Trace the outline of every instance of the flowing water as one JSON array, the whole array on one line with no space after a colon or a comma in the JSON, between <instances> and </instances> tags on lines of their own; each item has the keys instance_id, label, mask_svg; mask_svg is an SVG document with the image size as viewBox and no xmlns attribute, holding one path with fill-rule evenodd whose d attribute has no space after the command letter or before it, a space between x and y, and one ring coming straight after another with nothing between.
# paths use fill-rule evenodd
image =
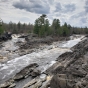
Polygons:
<instances>
[{"instance_id":1,"label":"flowing water","mask_svg":"<svg viewBox=\"0 0 88 88\"><path fill-rule=\"evenodd\" d=\"M12 77L18 72L22 69L30 64L35 63L37 63L39 65L39 69L43 72L44 71L51 66L57 61L55 61L62 53L66 52L70 52L71 50L69 49L78 43L78 42L82 41L82 40L84 36L80 36L82 37L75 38L70 40L66 42L60 42L62 43L58 42L60 41L52 43L52 45L48 46L50 45L43 46L46 47L42 50L40 50L36 52L30 53L32 54L27 54L23 56L18 57L8 61L6 63L2 64L0 64L0 83L1 83ZM16 45L16 47L12 44L14 48L14 49L18 48ZM5 43L9 45L9 43L7 42ZM10 42L13 40L8 41ZM12 48L11 49L12 51Z\"/></svg>"}]
</instances>

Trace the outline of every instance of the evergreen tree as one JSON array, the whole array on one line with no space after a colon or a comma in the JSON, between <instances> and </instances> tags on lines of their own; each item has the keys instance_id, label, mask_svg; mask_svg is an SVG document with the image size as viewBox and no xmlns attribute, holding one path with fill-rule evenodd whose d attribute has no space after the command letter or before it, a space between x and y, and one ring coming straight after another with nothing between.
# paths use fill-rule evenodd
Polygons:
<instances>
[{"instance_id":1,"label":"evergreen tree","mask_svg":"<svg viewBox=\"0 0 88 88\"><path fill-rule=\"evenodd\" d=\"M3 32L4 34L3 23L2 19L1 18L0 21L0 36Z\"/></svg>"},{"instance_id":2,"label":"evergreen tree","mask_svg":"<svg viewBox=\"0 0 88 88\"><path fill-rule=\"evenodd\" d=\"M46 18L46 15L43 14L43 15L39 17L39 18L35 20L34 29L34 33L38 35L39 37L43 37L49 34L48 31L49 33L49 23L48 19L44 19Z\"/></svg>"},{"instance_id":3,"label":"evergreen tree","mask_svg":"<svg viewBox=\"0 0 88 88\"><path fill-rule=\"evenodd\" d=\"M49 28L50 23L49 25L49 20L48 19L44 20L46 21L45 24L45 35L50 35L51 33L50 26Z\"/></svg>"},{"instance_id":4,"label":"evergreen tree","mask_svg":"<svg viewBox=\"0 0 88 88\"><path fill-rule=\"evenodd\" d=\"M39 35L39 30L38 19L36 19L35 22L34 26L35 24L34 29L34 31L33 32L38 35Z\"/></svg>"},{"instance_id":5,"label":"evergreen tree","mask_svg":"<svg viewBox=\"0 0 88 88\"><path fill-rule=\"evenodd\" d=\"M21 23L19 21L17 25L18 27L19 30L21 27Z\"/></svg>"},{"instance_id":6,"label":"evergreen tree","mask_svg":"<svg viewBox=\"0 0 88 88\"><path fill-rule=\"evenodd\" d=\"M70 32L70 31L66 22L65 22L63 26L62 25L63 34L62 32L63 36L68 36Z\"/></svg>"},{"instance_id":7,"label":"evergreen tree","mask_svg":"<svg viewBox=\"0 0 88 88\"><path fill-rule=\"evenodd\" d=\"M52 25L53 30L52 31L54 35L59 35L60 31L60 23L59 19L54 19Z\"/></svg>"},{"instance_id":8,"label":"evergreen tree","mask_svg":"<svg viewBox=\"0 0 88 88\"><path fill-rule=\"evenodd\" d=\"M0 36L3 32L4 34L4 30L2 25L0 25Z\"/></svg>"}]
</instances>

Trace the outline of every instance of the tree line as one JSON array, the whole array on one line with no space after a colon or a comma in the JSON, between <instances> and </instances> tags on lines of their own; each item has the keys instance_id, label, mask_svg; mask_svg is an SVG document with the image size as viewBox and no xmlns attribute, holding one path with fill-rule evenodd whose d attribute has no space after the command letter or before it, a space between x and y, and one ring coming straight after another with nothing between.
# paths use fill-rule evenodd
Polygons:
<instances>
[{"instance_id":1,"label":"tree line","mask_svg":"<svg viewBox=\"0 0 88 88\"><path fill-rule=\"evenodd\" d=\"M3 23L3 25L0 25L0 34L4 32L4 31L8 32L6 31L17 34L20 33L33 33L37 35L39 37L54 36L68 36L74 34L88 34L88 28L86 27L82 28L78 27L73 27L69 24L68 24L65 22L62 26L59 19L53 19L52 24L50 24L48 19L46 15L44 14L43 14L38 18L36 19L34 24L29 24L31 23L27 24L26 23L22 24L21 22L16 23L10 22L7 24L8 23Z\"/></svg>"},{"instance_id":2,"label":"tree line","mask_svg":"<svg viewBox=\"0 0 88 88\"><path fill-rule=\"evenodd\" d=\"M22 23L24 24L20 23L22 22L14 23L10 21L8 24L3 22L3 25L2 25L4 32L10 32L14 34L25 33L32 33L33 29L33 25L29 23L30 24Z\"/></svg>"},{"instance_id":3,"label":"tree line","mask_svg":"<svg viewBox=\"0 0 88 88\"><path fill-rule=\"evenodd\" d=\"M40 37L44 37L49 35L56 36L68 36L74 34L88 34L88 28L87 27L83 28L77 27L73 27L69 24L66 23L66 22L62 25L60 24L60 20L58 19L53 19L53 21L51 25L50 24L48 19L47 19L45 14L43 14L43 15L39 17L39 18L35 20L34 28L33 32L39 36Z\"/></svg>"}]
</instances>

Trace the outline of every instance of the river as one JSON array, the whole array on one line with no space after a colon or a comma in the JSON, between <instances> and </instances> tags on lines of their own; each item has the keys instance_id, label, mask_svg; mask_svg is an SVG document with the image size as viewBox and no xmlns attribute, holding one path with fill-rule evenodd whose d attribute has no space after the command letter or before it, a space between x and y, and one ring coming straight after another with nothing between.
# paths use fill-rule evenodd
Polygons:
<instances>
[{"instance_id":1,"label":"river","mask_svg":"<svg viewBox=\"0 0 88 88\"><path fill-rule=\"evenodd\" d=\"M7 80L12 77L22 69L30 64L35 63L37 63L39 65L39 69L43 72L44 71L54 64L56 61L55 61L62 53L67 52L71 52L70 48L77 44L78 42L82 41L82 40L84 36L79 36L77 37L72 38L71 36L71 39L67 41L59 42L60 41L55 42L50 45L42 46L45 48L42 50L40 50L33 52L32 53L21 56L15 57L15 58L10 60L5 63L1 63L0 66L0 83L2 83L6 81ZM9 41L10 42L14 40L10 40L4 43L7 45L9 45ZM15 44L10 44L15 47L13 48L15 49L18 47L13 45ZM17 38L18 39L17 37L15 40L15 42ZM4 48L6 48L5 46Z\"/></svg>"}]
</instances>

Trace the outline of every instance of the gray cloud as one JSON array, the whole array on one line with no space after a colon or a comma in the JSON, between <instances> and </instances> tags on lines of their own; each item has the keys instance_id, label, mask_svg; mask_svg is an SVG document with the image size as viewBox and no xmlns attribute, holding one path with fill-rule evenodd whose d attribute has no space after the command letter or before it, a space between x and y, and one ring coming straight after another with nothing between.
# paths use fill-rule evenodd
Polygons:
<instances>
[{"instance_id":1,"label":"gray cloud","mask_svg":"<svg viewBox=\"0 0 88 88\"><path fill-rule=\"evenodd\" d=\"M55 12L57 12L61 11L62 7L60 3L58 3L56 4L56 8Z\"/></svg>"},{"instance_id":2,"label":"gray cloud","mask_svg":"<svg viewBox=\"0 0 88 88\"><path fill-rule=\"evenodd\" d=\"M51 4L55 3L54 2L54 0L46 0Z\"/></svg>"},{"instance_id":3,"label":"gray cloud","mask_svg":"<svg viewBox=\"0 0 88 88\"><path fill-rule=\"evenodd\" d=\"M36 0L24 1L26 0L21 0L18 2L13 3L13 5L14 7L19 9L23 9L27 11L32 12L39 14L48 14L50 10L50 8L48 4L42 1L38 0L37 1L36 3Z\"/></svg>"},{"instance_id":4,"label":"gray cloud","mask_svg":"<svg viewBox=\"0 0 88 88\"><path fill-rule=\"evenodd\" d=\"M0 0L0 2L8 2L8 0Z\"/></svg>"},{"instance_id":5,"label":"gray cloud","mask_svg":"<svg viewBox=\"0 0 88 88\"><path fill-rule=\"evenodd\" d=\"M76 9L75 4L68 4L64 6L66 7L65 8L64 12L71 12L75 10Z\"/></svg>"},{"instance_id":6,"label":"gray cloud","mask_svg":"<svg viewBox=\"0 0 88 88\"><path fill-rule=\"evenodd\" d=\"M88 0L86 0L85 5L85 10L87 14L88 12Z\"/></svg>"},{"instance_id":7,"label":"gray cloud","mask_svg":"<svg viewBox=\"0 0 88 88\"><path fill-rule=\"evenodd\" d=\"M29 21L32 23L34 23L35 19L39 17L41 13L42 14L46 14L52 24L52 20L55 18L59 18L61 22L62 25L65 21L66 22L74 26L88 26L88 16L87 18L88 12L88 0L64 0L66 1L62 0L0 0L0 16L3 20L5 22L9 22L10 20L14 22L19 22L17 21L25 22L29 23Z\"/></svg>"},{"instance_id":8,"label":"gray cloud","mask_svg":"<svg viewBox=\"0 0 88 88\"><path fill-rule=\"evenodd\" d=\"M87 23L87 18L82 18L79 20L83 23Z\"/></svg>"},{"instance_id":9,"label":"gray cloud","mask_svg":"<svg viewBox=\"0 0 88 88\"><path fill-rule=\"evenodd\" d=\"M83 12L81 12L71 16L71 19L79 18L85 16L86 16L85 12L81 11Z\"/></svg>"},{"instance_id":10,"label":"gray cloud","mask_svg":"<svg viewBox=\"0 0 88 88\"><path fill-rule=\"evenodd\" d=\"M59 2L57 5L56 3L56 8L55 12L60 12L65 13L75 11L76 7L75 8L75 4L66 4L62 6Z\"/></svg>"}]
</instances>

